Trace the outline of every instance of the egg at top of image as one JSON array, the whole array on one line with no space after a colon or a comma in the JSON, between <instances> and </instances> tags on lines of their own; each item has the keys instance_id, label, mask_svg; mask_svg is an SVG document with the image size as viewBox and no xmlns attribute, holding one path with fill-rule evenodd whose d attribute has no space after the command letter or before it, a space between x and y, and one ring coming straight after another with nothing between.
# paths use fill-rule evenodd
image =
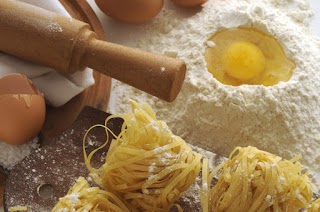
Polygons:
<instances>
[{"instance_id":1,"label":"egg at top of image","mask_svg":"<svg viewBox=\"0 0 320 212\"><path fill-rule=\"evenodd\" d=\"M143 23L148 21L155 17L161 10L164 4L164 0L151 0L153 1L147 0L95 0L98 7L107 15L118 20L129 23Z\"/></svg>"},{"instance_id":2,"label":"egg at top of image","mask_svg":"<svg viewBox=\"0 0 320 212\"><path fill-rule=\"evenodd\" d=\"M320 51L320 39L311 32L309 25L313 13L310 5L307 1L289 0L280 1L266 0L256 1L252 0L228 1L209 0L203 7L201 11L186 17L169 8L162 11L152 24L148 25L144 30L144 34L136 43L138 47L151 51L178 57L185 61L188 69L185 81L180 94L173 103L167 103L142 93L119 82L114 82L113 91L116 107L110 109L111 113L120 113L129 109L127 102L130 97L140 102L144 101L150 104L160 118L166 121L174 133L182 137L188 142L222 155L226 156L237 146L246 146L250 145L288 159L301 154L303 158L302 163L306 165L315 178L320 182L320 77L320 63L319 59ZM230 29L230 34L237 40L228 40L228 49L221 49L221 64L230 69L218 71L228 77L218 78L214 69L210 71L207 56L217 58L215 52L206 55L207 50L219 50L220 46L214 35ZM251 29L265 35L260 39L255 35L247 39L241 39L242 34L237 29ZM248 61L255 60L254 66L247 66L239 60L233 60L229 58L238 58L238 54L245 50ZM259 68L254 74L248 72L243 75L238 75L236 67L248 70ZM263 37L271 37L276 41L277 45L269 42L262 42ZM279 76L274 74L277 68L285 72Z\"/></svg>"},{"instance_id":3,"label":"egg at top of image","mask_svg":"<svg viewBox=\"0 0 320 212\"><path fill-rule=\"evenodd\" d=\"M13 145L21 145L26 143L38 135L41 129L45 119L45 110L46 112L45 101L43 95L32 83L28 78L23 75L17 74L11 74L0 78L0 141Z\"/></svg>"}]
</instances>

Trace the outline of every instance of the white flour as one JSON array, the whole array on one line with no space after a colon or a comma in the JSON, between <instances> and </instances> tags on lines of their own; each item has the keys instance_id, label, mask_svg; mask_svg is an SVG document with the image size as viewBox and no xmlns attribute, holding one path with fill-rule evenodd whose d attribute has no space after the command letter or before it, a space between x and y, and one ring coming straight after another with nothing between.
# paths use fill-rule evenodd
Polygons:
<instances>
[{"instance_id":1,"label":"white flour","mask_svg":"<svg viewBox=\"0 0 320 212\"><path fill-rule=\"evenodd\" d=\"M117 81L114 82L112 93L116 107L109 108L112 113L121 113L129 110L128 100L132 98L140 102L148 102L157 113L158 117L167 121L174 133L183 137L186 141L226 156L237 146L246 146L251 145L289 159L301 152L303 158L302 162L309 167L319 180L320 160L320 52L320 40L311 33L308 27L312 13L310 6L306 1L298 0L266 0L262 1L250 0L238 0L218 1L212 0L207 3L201 11L192 16L177 15L176 11L166 10L146 29L144 34L137 46L151 51L176 55L187 63L188 71L182 90L177 99L172 104L157 99ZM269 87L254 85L231 86L220 83L207 71L204 55L207 45L215 45L206 42L212 35L219 30L238 26L253 27L273 35L283 46L288 57L294 60L297 66L291 79Z\"/></svg>"},{"instance_id":2,"label":"white flour","mask_svg":"<svg viewBox=\"0 0 320 212\"><path fill-rule=\"evenodd\" d=\"M38 137L35 138L26 144L20 145L10 145L0 141L0 166L1 166L6 169L11 169L23 159L29 155L32 152L39 147L38 141Z\"/></svg>"}]
</instances>

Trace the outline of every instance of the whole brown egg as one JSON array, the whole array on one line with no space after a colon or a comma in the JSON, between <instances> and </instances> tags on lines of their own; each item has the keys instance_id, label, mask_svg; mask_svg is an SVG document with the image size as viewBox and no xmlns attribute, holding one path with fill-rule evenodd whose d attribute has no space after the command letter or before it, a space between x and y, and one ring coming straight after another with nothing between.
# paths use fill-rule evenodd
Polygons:
<instances>
[{"instance_id":1,"label":"whole brown egg","mask_svg":"<svg viewBox=\"0 0 320 212\"><path fill-rule=\"evenodd\" d=\"M113 18L129 23L142 23L150 20L156 16L161 10L164 4L164 0L95 0L98 7L107 15Z\"/></svg>"},{"instance_id":2,"label":"whole brown egg","mask_svg":"<svg viewBox=\"0 0 320 212\"><path fill-rule=\"evenodd\" d=\"M173 2L179 6L186 7L194 7L199 6L205 3L206 2L208 1L206 0L172 0Z\"/></svg>"},{"instance_id":3,"label":"whole brown egg","mask_svg":"<svg viewBox=\"0 0 320 212\"><path fill-rule=\"evenodd\" d=\"M43 125L45 118L45 112L46 110L44 97L26 76L18 74L11 74L0 78L0 142L3 142L14 145L18 145L26 143L36 136L40 131Z\"/></svg>"}]
</instances>

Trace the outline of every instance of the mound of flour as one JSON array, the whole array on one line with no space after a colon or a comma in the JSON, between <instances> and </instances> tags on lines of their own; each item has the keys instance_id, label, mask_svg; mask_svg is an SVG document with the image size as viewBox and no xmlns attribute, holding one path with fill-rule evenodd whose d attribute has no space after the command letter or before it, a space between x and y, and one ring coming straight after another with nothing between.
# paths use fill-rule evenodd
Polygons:
<instances>
[{"instance_id":1,"label":"mound of flour","mask_svg":"<svg viewBox=\"0 0 320 212\"><path fill-rule=\"evenodd\" d=\"M205 4L202 10L191 16L177 15L177 11L169 10L164 10L160 16L145 29L144 35L136 45L140 48L182 58L187 64L188 69L186 79L178 98L172 103L168 103L153 97L119 82L114 81L112 94L117 107L110 108L112 113L121 113L129 110L128 99L133 99L150 104L156 112L158 117L166 121L175 134L180 135L188 142L222 155L227 156L237 146L254 146L289 159L302 153L302 163L308 166L319 181L320 159L320 51L320 40L311 33L308 27L313 13L307 1L289 0L266 0L262 1L248 0L235 0L221 1L213 0ZM276 85L267 87L258 85L231 86L220 83L207 71L204 55L208 39L219 30L238 26L253 27L273 35L283 46L288 57L296 62L297 66L291 79L287 82L282 82Z\"/></svg>"},{"instance_id":2,"label":"mound of flour","mask_svg":"<svg viewBox=\"0 0 320 212\"><path fill-rule=\"evenodd\" d=\"M22 145L13 145L7 144L1 141L0 142L0 166L1 166L6 169L11 169L32 152L39 147L38 138L38 136L27 143Z\"/></svg>"}]
</instances>

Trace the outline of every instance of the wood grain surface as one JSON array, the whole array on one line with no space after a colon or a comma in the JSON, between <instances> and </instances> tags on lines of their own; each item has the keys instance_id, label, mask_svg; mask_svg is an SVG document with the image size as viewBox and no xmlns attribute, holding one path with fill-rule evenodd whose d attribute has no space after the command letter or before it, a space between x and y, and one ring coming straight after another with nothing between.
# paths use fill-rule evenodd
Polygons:
<instances>
[{"instance_id":1,"label":"wood grain surface","mask_svg":"<svg viewBox=\"0 0 320 212\"><path fill-rule=\"evenodd\" d=\"M108 105L110 95L111 83L111 78L98 72L94 71L95 84L78 95L66 104L57 108L47 107L46 121L40 134L40 140L41 144L45 144L52 137L62 132L72 124L85 106L90 106L105 111ZM105 34L98 18L86 0L59 0L72 17L88 23L96 33L99 39L105 40ZM0 166L0 207L3 206L4 187L6 175L3 169Z\"/></svg>"}]
</instances>

